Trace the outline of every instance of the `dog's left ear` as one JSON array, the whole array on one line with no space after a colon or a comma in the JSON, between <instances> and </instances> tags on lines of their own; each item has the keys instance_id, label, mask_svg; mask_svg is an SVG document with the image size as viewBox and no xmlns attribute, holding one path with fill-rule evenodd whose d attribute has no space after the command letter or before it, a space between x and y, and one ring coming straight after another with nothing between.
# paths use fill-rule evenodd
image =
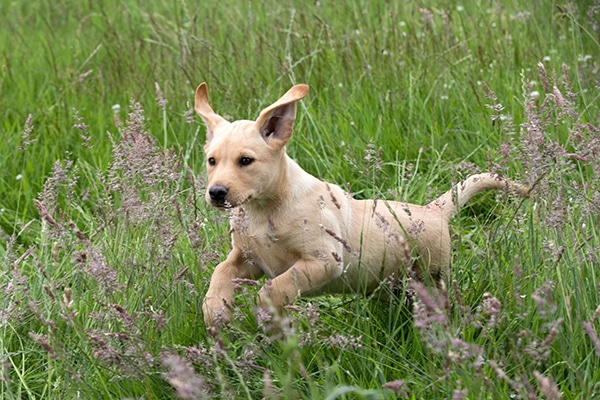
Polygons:
<instances>
[{"instance_id":1,"label":"dog's left ear","mask_svg":"<svg viewBox=\"0 0 600 400\"><path fill-rule=\"evenodd\" d=\"M309 86L304 84L299 84L294 86L277 101L262 111L256 121L256 124L262 137L271 147L280 148L284 146L291 137L293 130L293 125L296 115L296 102L306 96L309 90Z\"/></svg>"}]
</instances>

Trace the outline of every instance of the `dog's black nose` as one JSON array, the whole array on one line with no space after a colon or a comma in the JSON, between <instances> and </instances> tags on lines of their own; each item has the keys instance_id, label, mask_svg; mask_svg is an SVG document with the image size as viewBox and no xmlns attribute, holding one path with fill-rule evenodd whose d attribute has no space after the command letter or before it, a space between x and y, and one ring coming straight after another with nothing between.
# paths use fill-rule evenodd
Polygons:
<instances>
[{"instance_id":1,"label":"dog's black nose","mask_svg":"<svg viewBox=\"0 0 600 400\"><path fill-rule=\"evenodd\" d=\"M229 189L228 188L228 187L224 185L217 184L210 187L208 192L210 197L212 201L221 203L224 201Z\"/></svg>"}]
</instances>

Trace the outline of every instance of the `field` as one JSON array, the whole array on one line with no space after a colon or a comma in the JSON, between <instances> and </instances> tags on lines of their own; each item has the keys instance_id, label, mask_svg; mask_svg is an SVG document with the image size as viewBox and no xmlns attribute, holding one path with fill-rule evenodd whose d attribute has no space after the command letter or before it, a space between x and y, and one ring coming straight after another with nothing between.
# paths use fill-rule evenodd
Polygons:
<instances>
[{"instance_id":1,"label":"field","mask_svg":"<svg viewBox=\"0 0 600 400\"><path fill-rule=\"evenodd\" d=\"M4 399L555 399L600 399L600 3L596 1L330 1L122 1L41 0L27 2L0 0L0 261L0 397ZM287 151L307 172L348 189L354 196L426 203L472 172L492 170L533 187L530 199L521 200L493 192L478 196L452 221L453 271L447 302L439 304L424 290L405 290L409 282L384 282L373 296L327 296L303 299L287 311L293 325L254 314L257 285L241 282L232 325L220 331L206 331L200 306L213 268L230 250L227 213L212 209L204 202L204 127L193 111L194 88L206 80L214 110L230 119L253 119L295 83L309 83L311 93L299 104L295 132ZM281 323L280 334L266 332L266 325ZM392 300L379 295L393 291Z\"/></svg>"}]
</instances>

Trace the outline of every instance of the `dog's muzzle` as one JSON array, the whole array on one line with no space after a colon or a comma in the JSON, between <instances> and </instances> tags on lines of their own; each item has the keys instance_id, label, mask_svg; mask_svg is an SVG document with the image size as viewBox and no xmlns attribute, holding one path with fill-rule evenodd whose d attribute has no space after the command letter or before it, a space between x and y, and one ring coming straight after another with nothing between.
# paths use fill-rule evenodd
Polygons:
<instances>
[{"instance_id":1,"label":"dog's muzzle","mask_svg":"<svg viewBox=\"0 0 600 400\"><path fill-rule=\"evenodd\" d=\"M225 199L229 191L229 189L226 185L216 184L209 188L208 193L211 201L213 205L219 206L223 206L225 202Z\"/></svg>"}]
</instances>

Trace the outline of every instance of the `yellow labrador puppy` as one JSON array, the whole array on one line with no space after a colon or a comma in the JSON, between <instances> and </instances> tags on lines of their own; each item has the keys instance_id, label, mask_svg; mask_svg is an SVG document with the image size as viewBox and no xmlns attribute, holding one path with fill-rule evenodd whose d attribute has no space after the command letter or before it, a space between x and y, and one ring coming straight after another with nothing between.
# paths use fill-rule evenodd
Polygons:
<instances>
[{"instance_id":1,"label":"yellow labrador puppy","mask_svg":"<svg viewBox=\"0 0 600 400\"><path fill-rule=\"evenodd\" d=\"M232 251L215 269L203 305L204 319L207 327L229 322L236 279L257 278L265 275L270 279L259 292L258 303L263 306L271 305L280 310L286 305L293 304L299 297L352 291L366 293L373 291L387 277L411 274L417 278L443 287L448 278L451 258L450 237L448 226L450 217L477 192L490 189L507 189L523 196L527 195L527 188L494 174L486 173L471 176L426 206L380 200L355 200L338 186L320 180L306 172L286 154L285 146L292 135L296 111L296 102L307 95L309 87L303 84L295 85L277 101L263 110L255 121L243 120L229 122L215 113L209 105L207 85L203 83L198 86L195 96L195 109L206 125L207 135L205 147L208 176L206 201L219 209L231 209Z\"/></svg>"}]
</instances>

